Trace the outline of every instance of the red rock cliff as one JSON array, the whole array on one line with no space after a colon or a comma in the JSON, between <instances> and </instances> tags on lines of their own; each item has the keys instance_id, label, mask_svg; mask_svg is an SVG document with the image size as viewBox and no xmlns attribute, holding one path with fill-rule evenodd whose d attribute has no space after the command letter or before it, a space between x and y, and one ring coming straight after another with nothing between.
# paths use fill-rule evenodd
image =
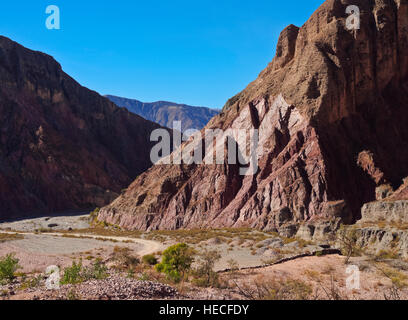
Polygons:
<instances>
[{"instance_id":1,"label":"red rock cliff","mask_svg":"<svg viewBox=\"0 0 408 320\"><path fill-rule=\"evenodd\" d=\"M375 187L384 183L390 183L397 187L408 173L408 0L327 0L300 29L291 25L281 33L275 58L253 83L240 93L228 101L221 114L213 119L206 128L259 128L262 151L259 157L260 170L253 176L239 176L237 165L159 165L153 167L134 181L123 195L101 210L98 219L127 228L140 229L174 229L179 228L249 226L267 230L277 229L286 224L325 217L339 216L347 223L360 218L360 208L364 203L375 199ZM358 5L361 12L361 30L348 30L345 26L347 17L346 10L347 5Z\"/></svg>"}]
</instances>

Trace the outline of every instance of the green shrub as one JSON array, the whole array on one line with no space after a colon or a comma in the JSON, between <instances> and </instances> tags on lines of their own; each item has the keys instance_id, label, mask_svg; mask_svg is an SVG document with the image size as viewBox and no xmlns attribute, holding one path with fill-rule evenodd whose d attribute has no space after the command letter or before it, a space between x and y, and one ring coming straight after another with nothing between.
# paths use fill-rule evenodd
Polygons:
<instances>
[{"instance_id":1,"label":"green shrub","mask_svg":"<svg viewBox=\"0 0 408 320\"><path fill-rule=\"evenodd\" d=\"M233 259L229 259L227 262L228 268L232 271L240 270L239 269L239 265L237 261Z\"/></svg>"},{"instance_id":2,"label":"green shrub","mask_svg":"<svg viewBox=\"0 0 408 320\"><path fill-rule=\"evenodd\" d=\"M261 298L264 300L306 300L310 299L313 292L312 287L308 284L304 282L299 280L290 279L283 282L271 281L273 282L267 282L263 285L266 290L264 296Z\"/></svg>"},{"instance_id":3,"label":"green shrub","mask_svg":"<svg viewBox=\"0 0 408 320\"><path fill-rule=\"evenodd\" d=\"M3 242L15 240L24 239L24 236L20 234L14 233L16 234L0 233L0 243L4 243Z\"/></svg>"},{"instance_id":4,"label":"green shrub","mask_svg":"<svg viewBox=\"0 0 408 320\"><path fill-rule=\"evenodd\" d=\"M340 228L337 232L338 241L340 242L341 250L343 255L346 256L345 263L347 265L349 261L352 256L356 256L361 255L361 250L362 249L357 246L358 237L357 230L355 227L348 227L342 224Z\"/></svg>"},{"instance_id":5,"label":"green shrub","mask_svg":"<svg viewBox=\"0 0 408 320\"><path fill-rule=\"evenodd\" d=\"M377 254L375 258L377 261L381 260L398 259L399 257L399 255L397 251L395 250L387 250L381 249Z\"/></svg>"},{"instance_id":6,"label":"green shrub","mask_svg":"<svg viewBox=\"0 0 408 320\"><path fill-rule=\"evenodd\" d=\"M99 208L95 208L94 211L93 210L90 214L91 219L95 219L98 215L100 210Z\"/></svg>"},{"instance_id":7,"label":"green shrub","mask_svg":"<svg viewBox=\"0 0 408 320\"><path fill-rule=\"evenodd\" d=\"M145 264L150 265L152 266L157 264L158 262L157 258L154 255L151 254L143 256L142 260Z\"/></svg>"},{"instance_id":8,"label":"green shrub","mask_svg":"<svg viewBox=\"0 0 408 320\"><path fill-rule=\"evenodd\" d=\"M150 281L151 279L150 275L148 273L144 272L139 278L138 280L141 281Z\"/></svg>"},{"instance_id":9,"label":"green shrub","mask_svg":"<svg viewBox=\"0 0 408 320\"><path fill-rule=\"evenodd\" d=\"M180 243L167 248L163 253L162 262L156 265L156 270L163 273L167 275L168 278L176 282L178 282L184 278L186 273L191 269L191 265L194 261L194 250L184 243Z\"/></svg>"},{"instance_id":10,"label":"green shrub","mask_svg":"<svg viewBox=\"0 0 408 320\"><path fill-rule=\"evenodd\" d=\"M82 259L77 263L73 260L72 266L64 269L64 274L61 281L61 284L77 284L87 280L96 279L105 279L108 275L107 271L107 267L102 263L101 259L97 259L95 263L85 269L82 265Z\"/></svg>"},{"instance_id":11,"label":"green shrub","mask_svg":"<svg viewBox=\"0 0 408 320\"><path fill-rule=\"evenodd\" d=\"M76 292L74 289L70 289L67 294L66 297L67 300L80 300L81 298Z\"/></svg>"},{"instance_id":12,"label":"green shrub","mask_svg":"<svg viewBox=\"0 0 408 320\"><path fill-rule=\"evenodd\" d=\"M103 264L100 258L99 258L89 267L84 269L82 273L82 276L83 280L98 279L105 279L108 275L107 271L107 267Z\"/></svg>"},{"instance_id":13,"label":"green shrub","mask_svg":"<svg viewBox=\"0 0 408 320\"><path fill-rule=\"evenodd\" d=\"M199 266L194 271L194 276L197 278L193 281L197 286L206 287L218 287L218 273L213 270L216 262L221 258L221 254L215 250L205 250L199 254L200 262Z\"/></svg>"},{"instance_id":14,"label":"green shrub","mask_svg":"<svg viewBox=\"0 0 408 320\"><path fill-rule=\"evenodd\" d=\"M195 278L191 281L195 286L204 288L208 287L208 283L207 279L206 279L202 277L198 277L200 278Z\"/></svg>"},{"instance_id":15,"label":"green shrub","mask_svg":"<svg viewBox=\"0 0 408 320\"><path fill-rule=\"evenodd\" d=\"M129 278L133 279L135 276L135 272L134 270L130 268L130 269L127 270L127 278Z\"/></svg>"},{"instance_id":16,"label":"green shrub","mask_svg":"<svg viewBox=\"0 0 408 320\"><path fill-rule=\"evenodd\" d=\"M35 288L39 286L40 286L42 279L43 281L43 276L41 275L37 275L39 276L34 276L34 277L30 279L25 279L27 278L23 277L21 287L22 289L31 288Z\"/></svg>"},{"instance_id":17,"label":"green shrub","mask_svg":"<svg viewBox=\"0 0 408 320\"><path fill-rule=\"evenodd\" d=\"M407 283L408 277L408 276L401 272L397 270L391 268L387 268L384 270L382 270L383 274L392 281L393 286L394 286L399 289L400 289L404 288L408 286L408 281Z\"/></svg>"},{"instance_id":18,"label":"green shrub","mask_svg":"<svg viewBox=\"0 0 408 320\"><path fill-rule=\"evenodd\" d=\"M0 260L0 282L11 282L15 277L15 272L19 269L22 267L17 263L19 263L19 259L15 258L15 254L8 254Z\"/></svg>"},{"instance_id":19,"label":"green shrub","mask_svg":"<svg viewBox=\"0 0 408 320\"><path fill-rule=\"evenodd\" d=\"M126 247L115 246L113 252L113 260L117 261L118 263L116 266L117 269L122 270L128 270L129 268L133 268L137 266L140 262L139 258L132 255L130 249Z\"/></svg>"},{"instance_id":20,"label":"green shrub","mask_svg":"<svg viewBox=\"0 0 408 320\"><path fill-rule=\"evenodd\" d=\"M318 257L323 256L323 251L316 251L315 253L315 257L316 256Z\"/></svg>"},{"instance_id":21,"label":"green shrub","mask_svg":"<svg viewBox=\"0 0 408 320\"><path fill-rule=\"evenodd\" d=\"M77 263L75 262L77 261L73 261L72 266L64 269L64 273L62 278L61 280L61 284L75 284L79 283L83 281L81 273L82 273L82 260L79 261L81 262Z\"/></svg>"}]
</instances>

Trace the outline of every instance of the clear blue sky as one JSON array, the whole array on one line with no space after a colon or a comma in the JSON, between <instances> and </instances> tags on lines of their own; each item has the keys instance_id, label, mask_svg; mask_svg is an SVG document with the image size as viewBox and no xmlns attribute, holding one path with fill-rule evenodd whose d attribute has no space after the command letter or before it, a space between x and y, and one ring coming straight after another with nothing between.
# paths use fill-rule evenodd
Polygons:
<instances>
[{"instance_id":1,"label":"clear blue sky","mask_svg":"<svg viewBox=\"0 0 408 320\"><path fill-rule=\"evenodd\" d=\"M141 1L137 0L96 1L58 0L20 0L16 1L0 1L0 34L8 37L29 48L48 53L61 63L63 69L81 84L102 94L112 94L137 99L148 102L162 100L219 108L231 97L240 91L259 74L273 58L279 33L288 24L302 25L324 0L293 0L289 1L273 0L220 0L216 1L174 0ZM61 11L61 30L48 30L45 26L45 8L51 4L58 5Z\"/></svg>"}]
</instances>

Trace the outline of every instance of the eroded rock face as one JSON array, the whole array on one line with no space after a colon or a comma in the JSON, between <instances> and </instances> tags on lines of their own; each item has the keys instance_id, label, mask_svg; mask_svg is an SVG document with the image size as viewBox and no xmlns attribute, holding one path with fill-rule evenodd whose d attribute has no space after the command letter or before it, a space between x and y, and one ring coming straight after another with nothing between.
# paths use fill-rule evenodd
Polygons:
<instances>
[{"instance_id":1,"label":"eroded rock face","mask_svg":"<svg viewBox=\"0 0 408 320\"><path fill-rule=\"evenodd\" d=\"M390 229L384 229L377 227L364 227L357 230L357 241L356 245L359 247L364 248L365 251L377 255L383 251L384 252L399 255L406 259L408 256L408 233L406 230Z\"/></svg>"},{"instance_id":2,"label":"eroded rock face","mask_svg":"<svg viewBox=\"0 0 408 320\"><path fill-rule=\"evenodd\" d=\"M395 192L390 185L381 185L376 189L377 201L373 201L369 203L364 204L361 210L362 219L358 222L365 223L379 223L377 222L386 223L390 223L394 225L401 226L408 223L408 178L404 178L403 183Z\"/></svg>"},{"instance_id":3,"label":"eroded rock face","mask_svg":"<svg viewBox=\"0 0 408 320\"><path fill-rule=\"evenodd\" d=\"M139 174L150 166L150 132L159 126L117 107L107 99L81 86L61 70L61 66L51 57L43 53L31 51L4 37L0 38L0 219L30 214L79 209L105 205L110 202Z\"/></svg>"},{"instance_id":4,"label":"eroded rock face","mask_svg":"<svg viewBox=\"0 0 408 320\"><path fill-rule=\"evenodd\" d=\"M291 25L282 32L274 60L246 89L228 101L221 114L210 121L206 129L259 129L259 170L255 176L241 176L236 165L184 165L156 165L136 179L124 194L100 211L99 219L127 228L140 229L174 229L179 228L249 226L265 230L290 229L293 223L336 217L350 223L361 217L360 210L363 204L375 200L377 186L388 183L397 188L408 173L408 69L408 1L327 0L300 29ZM361 11L361 30L348 30L345 26L346 8L349 4L358 5ZM187 142L182 148L188 148L192 142Z\"/></svg>"},{"instance_id":5,"label":"eroded rock face","mask_svg":"<svg viewBox=\"0 0 408 320\"><path fill-rule=\"evenodd\" d=\"M377 222L381 221L385 222L402 223L408 223L408 200L398 200L396 201L378 201L365 204L362 208L362 222Z\"/></svg>"}]
</instances>

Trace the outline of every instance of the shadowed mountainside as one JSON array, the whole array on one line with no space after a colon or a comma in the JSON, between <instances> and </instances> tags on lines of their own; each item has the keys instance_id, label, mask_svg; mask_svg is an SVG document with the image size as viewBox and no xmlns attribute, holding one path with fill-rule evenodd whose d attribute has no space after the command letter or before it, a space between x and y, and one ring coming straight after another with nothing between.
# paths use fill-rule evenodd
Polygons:
<instances>
[{"instance_id":1,"label":"shadowed mountainside","mask_svg":"<svg viewBox=\"0 0 408 320\"><path fill-rule=\"evenodd\" d=\"M149 154L151 148L150 132L160 126L131 113L126 109L118 107L108 100L95 92L83 87L62 71L61 66L51 57L43 53L32 51L0 35L0 215L0 219L30 214L103 206L111 201L139 174L151 166Z\"/></svg>"}]
</instances>

